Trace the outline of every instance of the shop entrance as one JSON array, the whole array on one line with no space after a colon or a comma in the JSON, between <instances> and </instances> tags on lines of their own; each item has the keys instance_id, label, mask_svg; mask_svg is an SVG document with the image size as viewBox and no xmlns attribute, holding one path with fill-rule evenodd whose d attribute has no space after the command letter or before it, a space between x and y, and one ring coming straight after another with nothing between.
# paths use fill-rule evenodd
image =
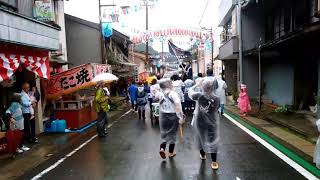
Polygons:
<instances>
[{"instance_id":1,"label":"shop entrance","mask_svg":"<svg viewBox=\"0 0 320 180\"><path fill-rule=\"evenodd\" d=\"M317 93L317 86L318 74L317 63L314 61L309 62L305 61L298 61L295 68L295 104L299 110L309 110L309 106L314 106L315 104L315 96Z\"/></svg>"}]
</instances>

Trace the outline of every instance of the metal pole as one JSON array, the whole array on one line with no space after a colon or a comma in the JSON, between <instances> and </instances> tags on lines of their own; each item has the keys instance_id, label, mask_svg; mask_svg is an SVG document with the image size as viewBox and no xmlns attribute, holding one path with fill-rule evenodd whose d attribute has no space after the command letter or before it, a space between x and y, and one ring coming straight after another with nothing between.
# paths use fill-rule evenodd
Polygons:
<instances>
[{"instance_id":1,"label":"metal pole","mask_svg":"<svg viewBox=\"0 0 320 180\"><path fill-rule=\"evenodd\" d=\"M214 51L214 47L213 34L213 30L211 26L211 56L212 70L214 69L214 59L213 55Z\"/></svg>"},{"instance_id":2,"label":"metal pole","mask_svg":"<svg viewBox=\"0 0 320 180\"><path fill-rule=\"evenodd\" d=\"M102 1L98 0L99 4L98 2L99 6L99 23L100 37L100 41L101 47L100 45L101 51L101 63L103 63L107 64L107 59L104 58L105 45L104 38L102 32L102 24L101 9L101 2Z\"/></svg>"},{"instance_id":3,"label":"metal pole","mask_svg":"<svg viewBox=\"0 0 320 180\"><path fill-rule=\"evenodd\" d=\"M262 80L261 65L261 45L259 45L259 66L258 64L259 68L259 110L261 110L262 106Z\"/></svg>"},{"instance_id":4,"label":"metal pole","mask_svg":"<svg viewBox=\"0 0 320 180\"><path fill-rule=\"evenodd\" d=\"M199 63L200 57L199 46L197 49L197 73L199 74L200 73L199 70Z\"/></svg>"},{"instance_id":5,"label":"metal pole","mask_svg":"<svg viewBox=\"0 0 320 180\"><path fill-rule=\"evenodd\" d=\"M163 64L164 58L164 54L163 56L164 50L163 51L164 47L164 41L163 36L161 40L162 40L162 48L161 59ZM160 72L159 73L160 75Z\"/></svg>"},{"instance_id":6,"label":"metal pole","mask_svg":"<svg viewBox=\"0 0 320 180\"><path fill-rule=\"evenodd\" d=\"M148 43L149 39L147 34L146 39L146 61L148 66L149 64L149 55L148 57L149 50L149 46L148 48L149 44L149 41ZM145 3L146 7L146 31L148 34L148 0L146 0L146 5Z\"/></svg>"},{"instance_id":7,"label":"metal pole","mask_svg":"<svg viewBox=\"0 0 320 180\"><path fill-rule=\"evenodd\" d=\"M239 79L241 85L243 82L243 67L242 50L242 30L241 13L241 0L238 0L237 15L237 21L238 31L239 51Z\"/></svg>"}]
</instances>

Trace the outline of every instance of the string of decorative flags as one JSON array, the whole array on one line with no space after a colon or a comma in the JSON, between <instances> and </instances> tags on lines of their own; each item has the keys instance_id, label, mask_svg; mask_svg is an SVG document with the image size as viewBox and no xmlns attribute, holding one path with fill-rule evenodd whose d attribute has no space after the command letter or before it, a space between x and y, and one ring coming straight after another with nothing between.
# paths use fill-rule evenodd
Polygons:
<instances>
[{"instance_id":1,"label":"string of decorative flags","mask_svg":"<svg viewBox=\"0 0 320 180\"><path fill-rule=\"evenodd\" d=\"M102 18L101 16L102 24L102 34L107 38L111 36L112 34L113 23L119 23L119 25L123 28L127 28L127 26L125 22L121 22L121 17L130 15L132 13L137 13L142 10L143 10L146 3L146 1L148 1L149 5L148 5L150 10L154 9L158 0L142 0L128 1L129 0L125 1L118 2L120 3L114 2L115 6L104 7L102 10ZM131 33L136 34L141 33L141 31L137 29L133 28L131 28Z\"/></svg>"}]
</instances>

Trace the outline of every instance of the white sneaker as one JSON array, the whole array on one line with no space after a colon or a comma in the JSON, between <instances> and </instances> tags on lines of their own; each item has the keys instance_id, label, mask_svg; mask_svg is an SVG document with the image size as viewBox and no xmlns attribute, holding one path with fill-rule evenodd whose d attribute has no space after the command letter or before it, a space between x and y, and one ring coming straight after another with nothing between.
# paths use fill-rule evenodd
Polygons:
<instances>
[{"instance_id":1,"label":"white sneaker","mask_svg":"<svg viewBox=\"0 0 320 180\"><path fill-rule=\"evenodd\" d=\"M22 149L18 148L17 147L16 152L20 154L24 152Z\"/></svg>"},{"instance_id":2,"label":"white sneaker","mask_svg":"<svg viewBox=\"0 0 320 180\"><path fill-rule=\"evenodd\" d=\"M23 145L21 149L24 151L29 151L31 149Z\"/></svg>"}]
</instances>

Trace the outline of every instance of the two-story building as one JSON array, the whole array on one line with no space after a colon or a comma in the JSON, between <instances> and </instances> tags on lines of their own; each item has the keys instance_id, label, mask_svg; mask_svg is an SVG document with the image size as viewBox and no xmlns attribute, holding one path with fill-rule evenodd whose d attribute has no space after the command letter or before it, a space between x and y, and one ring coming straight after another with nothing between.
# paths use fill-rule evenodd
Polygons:
<instances>
[{"instance_id":1,"label":"two-story building","mask_svg":"<svg viewBox=\"0 0 320 180\"><path fill-rule=\"evenodd\" d=\"M25 82L30 82L35 85L40 91L40 78L50 78L50 62L51 51L66 56L65 39L63 39L64 27L64 18L60 18L61 14L63 15L63 1L53 0L44 1L40 0L0 0L0 96L1 94L0 103L2 108L8 107L12 93L15 92L21 92L21 85ZM39 101L36 110L36 128L38 132L42 132L42 101Z\"/></svg>"},{"instance_id":2,"label":"two-story building","mask_svg":"<svg viewBox=\"0 0 320 180\"><path fill-rule=\"evenodd\" d=\"M224 60L227 83L234 85L236 78L239 82L239 69L241 65L243 71L242 75L243 83L247 84L249 94L252 98L259 96L259 86L261 86L261 93L264 97L276 104L283 105L294 105L299 109L308 109L308 106L314 105L314 94L316 94L319 88L319 67L320 55L317 51L320 44L316 42L320 35L319 8L319 0L311 0L303 1L295 0L275 1L277 0L263 1L247 1L241 9L242 53L243 51L242 64L239 63L239 35L237 27L237 17L236 5L237 1L231 0L222 0L221 4L219 8L221 17L220 24L224 29L221 35L222 42L220 47L219 58ZM259 67L261 71L261 82L259 82ZM259 65L259 56L261 64Z\"/></svg>"}]
</instances>

